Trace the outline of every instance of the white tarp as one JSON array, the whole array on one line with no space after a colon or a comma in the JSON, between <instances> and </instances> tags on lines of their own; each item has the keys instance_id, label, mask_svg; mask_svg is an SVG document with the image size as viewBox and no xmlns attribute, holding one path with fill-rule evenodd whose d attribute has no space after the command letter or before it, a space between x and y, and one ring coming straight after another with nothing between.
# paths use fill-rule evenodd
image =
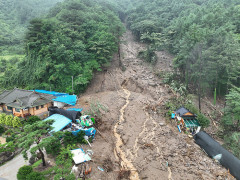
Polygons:
<instances>
[{"instance_id":1,"label":"white tarp","mask_svg":"<svg viewBox=\"0 0 240 180\"><path fill-rule=\"evenodd\" d=\"M80 149L71 150L71 151L73 155L73 159L75 163L75 164L79 164L84 162L92 160L91 159L91 157L82 150L84 149L78 148Z\"/></svg>"}]
</instances>

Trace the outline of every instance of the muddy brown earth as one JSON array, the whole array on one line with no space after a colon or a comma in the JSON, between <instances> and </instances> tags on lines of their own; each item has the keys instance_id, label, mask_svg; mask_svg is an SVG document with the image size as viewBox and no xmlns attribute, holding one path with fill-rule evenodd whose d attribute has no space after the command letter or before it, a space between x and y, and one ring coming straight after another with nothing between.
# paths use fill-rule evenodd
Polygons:
<instances>
[{"instance_id":1,"label":"muddy brown earth","mask_svg":"<svg viewBox=\"0 0 240 180\"><path fill-rule=\"evenodd\" d=\"M105 71L96 73L94 78L86 92L81 95L76 106L87 110L93 100L97 100L108 108L108 112L102 111L102 123L99 127L102 137L98 131L95 139L92 145L92 149L88 146L83 146L84 150L93 149L92 161L88 164L92 167L92 173L87 177L94 180L101 179L103 180L124 179L175 180L200 179L229 179L228 172L216 162L208 157L193 141L193 139L187 135L179 133L174 123L172 123L164 117L163 107L164 103L174 96L172 92L159 78L154 75L154 68L137 58L137 53L145 48L144 44L135 42L131 32L127 31L122 38L122 43L120 46L120 60L118 54L114 57L110 67ZM158 52L158 60L157 64L161 71L171 71L171 63L172 57L164 52ZM98 166L104 169L104 171L99 171Z\"/></svg>"}]
</instances>

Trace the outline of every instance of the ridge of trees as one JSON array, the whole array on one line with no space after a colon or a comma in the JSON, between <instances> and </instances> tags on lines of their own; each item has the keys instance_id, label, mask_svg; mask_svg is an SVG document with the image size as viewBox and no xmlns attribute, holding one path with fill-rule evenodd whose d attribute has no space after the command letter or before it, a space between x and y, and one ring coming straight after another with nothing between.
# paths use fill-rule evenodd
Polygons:
<instances>
[{"instance_id":1,"label":"ridge of trees","mask_svg":"<svg viewBox=\"0 0 240 180\"><path fill-rule=\"evenodd\" d=\"M230 1L223 0L219 1L213 0L209 1L199 0L170 1L165 0L161 1L152 0L150 1L140 1L135 8L129 11L127 20L128 26L133 32L137 39L150 44L156 49L166 49L176 56L174 63L175 68L179 69L181 78L188 88L192 84L196 90L203 91L208 90L212 92L216 89L218 95L226 95L232 85L240 86L239 76L240 38L240 24L238 19L240 18L240 6L238 1Z\"/></svg>"},{"instance_id":2,"label":"ridge of trees","mask_svg":"<svg viewBox=\"0 0 240 180\"><path fill-rule=\"evenodd\" d=\"M52 89L72 93L72 78L73 76L74 92L78 92L86 88L93 76L93 72L96 70L100 71L102 66L109 63L114 52L117 51L119 37L124 31L122 24L117 15L116 9L111 3L95 0L96 1L78 0L67 0L55 6L44 19L35 19L31 20L26 35L26 48L25 46L26 57L16 65L16 68L7 69L1 83L5 87L10 88L16 86L28 89L40 88L49 90Z\"/></svg>"}]
</instances>

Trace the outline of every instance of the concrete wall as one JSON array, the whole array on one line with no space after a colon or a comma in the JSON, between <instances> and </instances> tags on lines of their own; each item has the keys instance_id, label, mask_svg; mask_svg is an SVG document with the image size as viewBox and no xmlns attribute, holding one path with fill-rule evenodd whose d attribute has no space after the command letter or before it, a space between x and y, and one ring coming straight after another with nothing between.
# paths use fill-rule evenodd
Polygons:
<instances>
[{"instance_id":1,"label":"concrete wall","mask_svg":"<svg viewBox=\"0 0 240 180\"><path fill-rule=\"evenodd\" d=\"M54 106L57 106L59 108L63 108L65 105L65 103L54 101Z\"/></svg>"}]
</instances>

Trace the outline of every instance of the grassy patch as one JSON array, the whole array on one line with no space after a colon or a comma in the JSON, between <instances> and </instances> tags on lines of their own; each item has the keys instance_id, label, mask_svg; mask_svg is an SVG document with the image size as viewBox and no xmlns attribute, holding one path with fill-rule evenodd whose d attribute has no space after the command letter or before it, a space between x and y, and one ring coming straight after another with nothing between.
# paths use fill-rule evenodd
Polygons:
<instances>
[{"instance_id":1,"label":"grassy patch","mask_svg":"<svg viewBox=\"0 0 240 180\"><path fill-rule=\"evenodd\" d=\"M42 163L42 160L39 160L35 162L32 166L32 168L36 168L37 167Z\"/></svg>"},{"instance_id":2,"label":"grassy patch","mask_svg":"<svg viewBox=\"0 0 240 180\"><path fill-rule=\"evenodd\" d=\"M0 60L1 59L9 60L13 58L17 58L21 60L22 58L23 60L24 55L18 55L14 54L16 55L10 55L0 56Z\"/></svg>"}]
</instances>

